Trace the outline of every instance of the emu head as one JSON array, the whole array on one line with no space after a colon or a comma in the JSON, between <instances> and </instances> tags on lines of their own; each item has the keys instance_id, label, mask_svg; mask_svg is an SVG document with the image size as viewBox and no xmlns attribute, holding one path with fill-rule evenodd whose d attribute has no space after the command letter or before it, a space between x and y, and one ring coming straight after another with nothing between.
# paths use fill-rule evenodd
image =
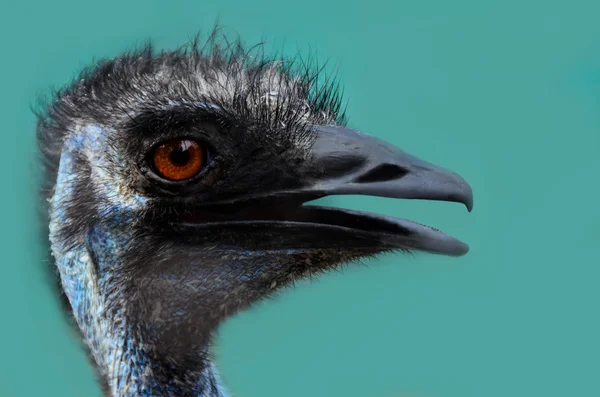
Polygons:
<instances>
[{"instance_id":1,"label":"emu head","mask_svg":"<svg viewBox=\"0 0 600 397\"><path fill-rule=\"evenodd\" d=\"M223 319L295 280L361 258L393 250L417 250L450 255L464 255L469 247L437 230L410 221L349 210L303 205L312 200L336 194L360 194L399 198L456 201L471 209L473 200L470 187L459 176L418 159L378 139L345 127L336 85L308 67L296 67L285 61L250 56L239 43L222 47L214 37L201 47L197 42L179 50L157 54L148 48L99 63L59 93L39 120L38 137L48 168L51 248L64 290L84 339L105 382L109 395L175 395L222 396L226 394L210 361L210 337Z\"/></svg>"}]
</instances>

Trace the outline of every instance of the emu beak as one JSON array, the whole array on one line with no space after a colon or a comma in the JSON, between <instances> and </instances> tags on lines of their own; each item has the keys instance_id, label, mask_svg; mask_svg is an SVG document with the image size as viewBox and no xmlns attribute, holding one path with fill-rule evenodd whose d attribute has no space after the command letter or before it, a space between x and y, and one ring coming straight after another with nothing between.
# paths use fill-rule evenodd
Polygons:
<instances>
[{"instance_id":1,"label":"emu beak","mask_svg":"<svg viewBox=\"0 0 600 397\"><path fill-rule=\"evenodd\" d=\"M314 126L317 136L311 150L311 157L307 174L314 176L305 180L310 185L291 193L317 197L348 194L366 195L406 199L418 199L457 202L464 204L469 212L473 209L473 192L467 182L459 175L421 160L379 139L348 128L336 126ZM287 221L309 223L326 227L336 226L364 233L377 235L382 244L395 248L412 249L453 256L461 256L469 251L468 245L438 230L412 221L374 214L327 207L303 206L285 216Z\"/></svg>"}]
</instances>

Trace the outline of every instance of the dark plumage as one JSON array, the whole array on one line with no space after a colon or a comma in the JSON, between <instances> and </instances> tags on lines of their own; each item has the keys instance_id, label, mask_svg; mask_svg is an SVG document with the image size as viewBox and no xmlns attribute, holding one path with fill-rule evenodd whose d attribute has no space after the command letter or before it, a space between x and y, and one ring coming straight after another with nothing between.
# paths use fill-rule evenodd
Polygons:
<instances>
[{"instance_id":1,"label":"dark plumage","mask_svg":"<svg viewBox=\"0 0 600 397\"><path fill-rule=\"evenodd\" d=\"M463 202L470 210L472 203L471 189L460 177L417 159L374 138L346 129L337 84L309 65L264 57L256 47L252 52L216 33L204 42L196 41L178 50L155 54L150 47L98 63L59 93L39 117L38 138L47 171L46 196L49 202L51 246L65 295L110 395L226 396L210 359L210 336L227 316L301 277L338 266L342 263L388 251L414 249L459 256L467 252L467 246L433 229L404 220L330 208L301 206L305 202L331 194L367 194L391 197L433 199ZM176 148L165 158L172 170L187 170L192 162L189 141L201 148L202 169L183 180L164 176L156 160L158 147Z\"/></svg>"}]
</instances>

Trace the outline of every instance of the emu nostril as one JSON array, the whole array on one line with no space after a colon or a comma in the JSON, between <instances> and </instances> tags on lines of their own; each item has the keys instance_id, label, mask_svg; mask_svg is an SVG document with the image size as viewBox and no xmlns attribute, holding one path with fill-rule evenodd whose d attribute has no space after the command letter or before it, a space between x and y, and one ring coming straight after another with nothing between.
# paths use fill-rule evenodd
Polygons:
<instances>
[{"instance_id":1,"label":"emu nostril","mask_svg":"<svg viewBox=\"0 0 600 397\"><path fill-rule=\"evenodd\" d=\"M355 182L362 183L366 183L387 181L391 180L398 179L406 175L409 172L403 168L393 164L382 164L362 175Z\"/></svg>"}]
</instances>

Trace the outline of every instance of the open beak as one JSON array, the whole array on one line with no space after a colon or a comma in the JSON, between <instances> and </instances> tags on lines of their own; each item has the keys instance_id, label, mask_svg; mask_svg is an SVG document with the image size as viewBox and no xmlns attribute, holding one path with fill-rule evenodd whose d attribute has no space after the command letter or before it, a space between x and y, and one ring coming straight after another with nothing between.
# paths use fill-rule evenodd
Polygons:
<instances>
[{"instance_id":1,"label":"open beak","mask_svg":"<svg viewBox=\"0 0 600 397\"><path fill-rule=\"evenodd\" d=\"M464 204L469 212L473 209L473 193L471 188L463 178L454 173L421 160L401 150L386 142L347 128L335 126L317 126L318 134L312 150L313 171L321 175L310 188L321 192L325 195L354 194L406 199L418 199L457 202ZM469 249L468 245L435 229L407 220L346 210L334 210L358 218L375 219L390 226L395 225L404 232L396 236L392 233L384 239L390 244L435 253L457 256L466 254Z\"/></svg>"},{"instance_id":2,"label":"open beak","mask_svg":"<svg viewBox=\"0 0 600 397\"><path fill-rule=\"evenodd\" d=\"M334 126L314 126L317 135L308 158L295 173L300 175L299 186L295 188L271 192L257 200L256 196L245 205L231 205L224 211L212 211L180 217L179 221L203 229L216 227L245 233L260 230L263 236L271 236L261 241L261 249L269 246L288 249L319 248L411 249L453 256L465 255L470 250L466 244L435 229L408 220L362 212L329 207L305 206L301 204L321 197L346 194L378 196L391 198L437 200L463 203L470 212L473 206L473 193L469 185L458 175L423 161L381 140L344 127Z\"/></svg>"}]
</instances>

